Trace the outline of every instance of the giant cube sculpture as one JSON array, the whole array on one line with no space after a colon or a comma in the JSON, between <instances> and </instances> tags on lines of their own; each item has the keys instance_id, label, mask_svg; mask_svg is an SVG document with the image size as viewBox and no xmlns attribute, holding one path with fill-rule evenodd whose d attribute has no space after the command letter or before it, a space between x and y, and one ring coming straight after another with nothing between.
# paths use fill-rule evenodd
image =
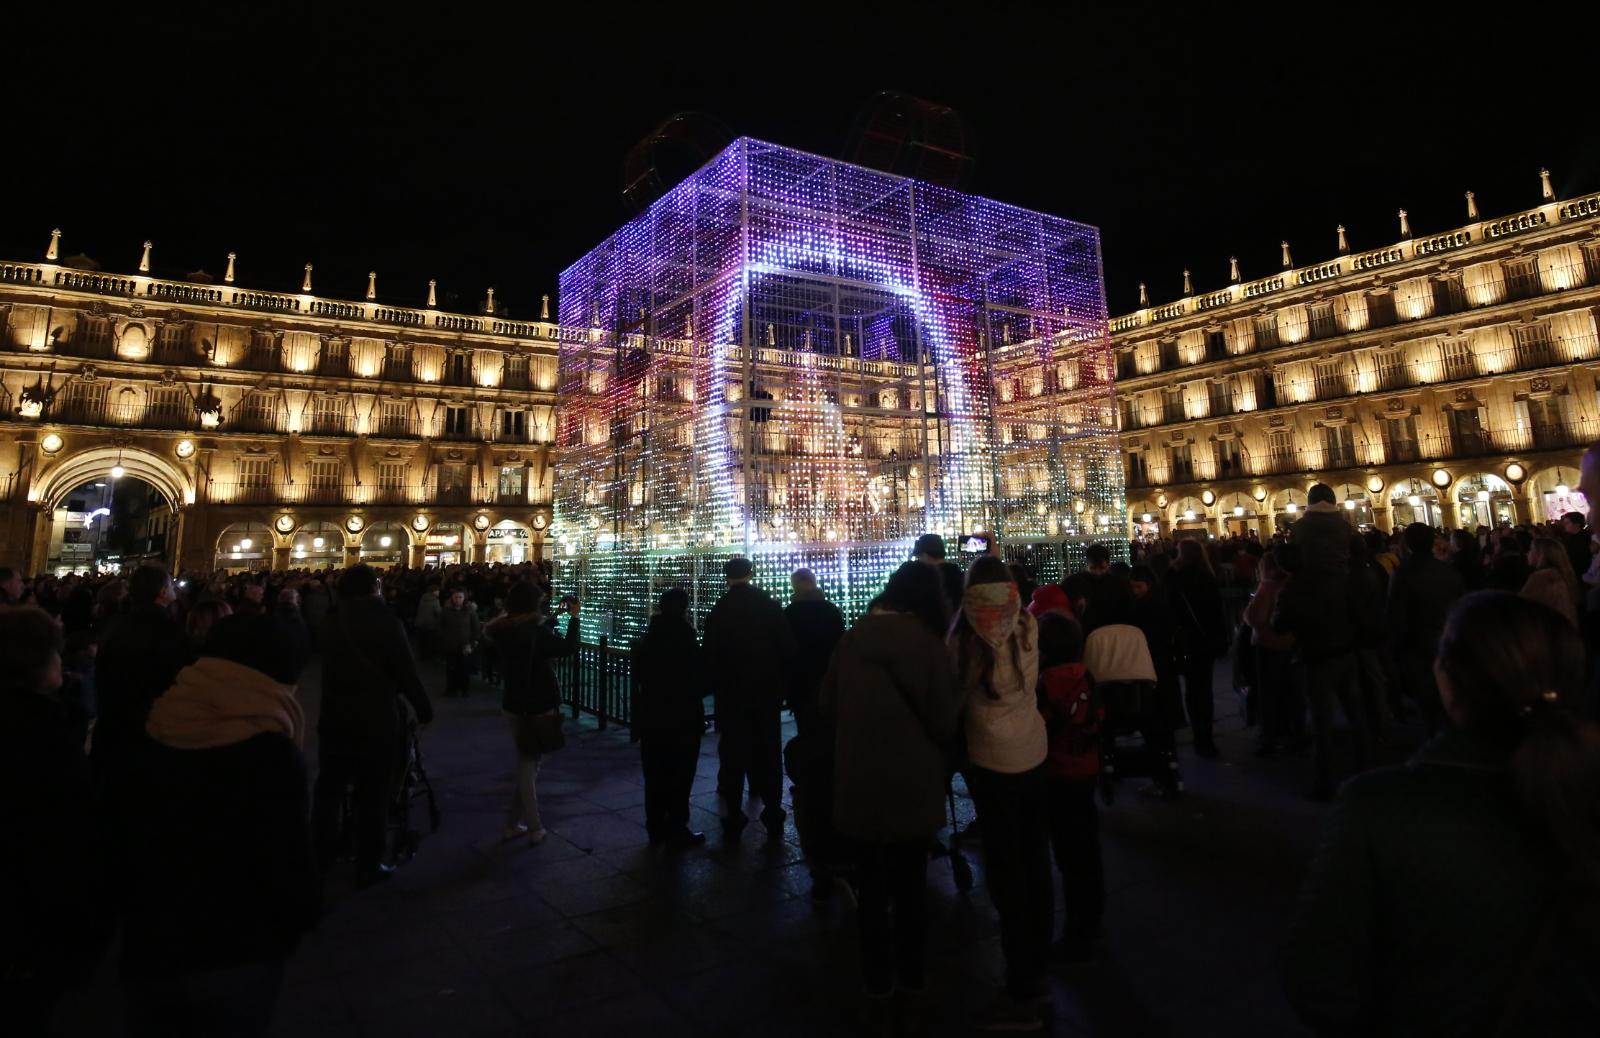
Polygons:
<instances>
[{"instance_id":1,"label":"giant cube sculpture","mask_svg":"<svg viewBox=\"0 0 1600 1038\"><path fill-rule=\"evenodd\" d=\"M560 416L553 538L561 582L585 596L585 635L625 641L639 633L660 590L681 583L703 614L722 590L721 565L734 554L752 558L761 584L783 597L790 569L809 565L848 614L859 614L921 532L941 532L950 543L971 530L994 530L1009 557L1028 558L1046 576L1057 575L1089 539L1126 528L1097 230L1086 225L747 138L739 140L561 274Z\"/></svg>"}]
</instances>

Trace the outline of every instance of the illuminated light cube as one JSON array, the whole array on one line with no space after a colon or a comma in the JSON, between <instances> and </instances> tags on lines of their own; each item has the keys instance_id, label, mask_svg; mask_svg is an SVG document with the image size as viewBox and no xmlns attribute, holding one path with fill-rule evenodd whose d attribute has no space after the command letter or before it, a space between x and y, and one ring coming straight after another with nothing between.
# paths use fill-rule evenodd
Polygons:
<instances>
[{"instance_id":1,"label":"illuminated light cube","mask_svg":"<svg viewBox=\"0 0 1600 1038\"><path fill-rule=\"evenodd\" d=\"M1118 529L1127 524L1097 231L1087 225L747 138L736 142L561 274L558 423L554 537L561 582L586 598L585 637L608 633L620 644L638 635L660 590L682 583L701 615L722 591L722 562L741 553L755 561L757 582L786 598L788 570L806 564L847 614L859 615L922 532L942 533L954 558L963 532L994 530L1010 558L1027 558L1045 578L1059 575L1094 535L1081 510Z\"/></svg>"}]
</instances>

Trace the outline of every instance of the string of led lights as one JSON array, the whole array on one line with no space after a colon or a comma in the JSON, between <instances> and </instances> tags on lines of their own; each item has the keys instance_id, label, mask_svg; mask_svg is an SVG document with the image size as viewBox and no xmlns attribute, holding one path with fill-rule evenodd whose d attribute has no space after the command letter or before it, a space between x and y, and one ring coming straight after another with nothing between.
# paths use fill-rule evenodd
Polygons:
<instances>
[{"instance_id":1,"label":"string of led lights","mask_svg":"<svg viewBox=\"0 0 1600 1038\"><path fill-rule=\"evenodd\" d=\"M702 614L721 592L721 564L736 554L752 558L758 581L783 598L791 569L808 565L850 616L861 613L921 532L995 531L1009 556L1025 558L1053 577L1096 535L1124 529L1126 520L1097 232L1090 226L746 138L739 140L564 272L560 281L559 425L553 537L561 582L586 598L585 637L608 633L619 643L640 633L659 590L682 584Z\"/></svg>"}]
</instances>

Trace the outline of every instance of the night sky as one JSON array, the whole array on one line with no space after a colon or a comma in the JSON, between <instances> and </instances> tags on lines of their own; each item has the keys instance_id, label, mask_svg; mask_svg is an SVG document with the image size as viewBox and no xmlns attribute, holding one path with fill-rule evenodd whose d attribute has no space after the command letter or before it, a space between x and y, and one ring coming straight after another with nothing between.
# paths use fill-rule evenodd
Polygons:
<instances>
[{"instance_id":1,"label":"night sky","mask_svg":"<svg viewBox=\"0 0 1600 1038\"><path fill-rule=\"evenodd\" d=\"M202 27L51 23L8 44L7 154L0 158L0 258L41 259L51 226L64 228L63 256L86 252L108 270L133 271L144 239L155 241L155 273L176 276L201 268L220 280L228 250L236 251L241 285L298 290L303 263L314 262L317 294L361 299L368 270L377 270L380 301L421 306L429 277L440 280L440 306L474 311L492 284L501 307L531 317L563 268L630 215L620 193L623 160L633 145L674 112L705 111L731 131L848 158L852 123L878 90L898 89L962 112L977 161L965 189L1100 226L1112 313L1133 309L1141 279L1158 303L1178 296L1185 265L1200 292L1227 283L1227 256L1238 254L1246 280L1279 269L1279 239L1288 238L1299 265L1335 255L1335 224L1345 223L1354 250L1394 242L1403 205L1418 236L1465 222L1464 190L1474 189L1485 217L1538 205L1538 168L1547 164L1562 197L1600 188L1600 118L1586 32L1562 32L1559 8L1496 23L1460 4L1449 14L1407 25L1381 10L1294 22L1236 7L1182 26L1151 18L1057 27L1075 16L1062 6L1049 18L997 4L969 6L946 23L924 11L882 19L785 4L781 21L712 31L687 25L669 4L646 17L615 8L590 27L451 17L449 6L431 5L415 21L334 23L319 15L283 13L229 26L208 15Z\"/></svg>"}]
</instances>

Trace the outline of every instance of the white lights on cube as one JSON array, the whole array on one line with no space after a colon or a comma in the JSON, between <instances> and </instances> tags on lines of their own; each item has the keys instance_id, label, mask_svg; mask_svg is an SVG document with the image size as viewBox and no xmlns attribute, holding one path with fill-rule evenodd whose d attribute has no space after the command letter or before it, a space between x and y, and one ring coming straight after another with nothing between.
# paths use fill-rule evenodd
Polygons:
<instances>
[{"instance_id":1,"label":"white lights on cube","mask_svg":"<svg viewBox=\"0 0 1600 1038\"><path fill-rule=\"evenodd\" d=\"M681 583L702 615L721 593L723 562L737 554L753 559L757 583L785 598L790 570L807 565L846 614L859 615L921 532L941 532L953 550L961 533L994 530L1008 557L1031 561L1046 580L1075 564L1093 532L1127 523L1097 231L1082 224L746 138L736 142L561 274L558 388L566 402L559 418L555 518L562 579L583 597L586 638L608 629L617 644L639 632L659 591Z\"/></svg>"}]
</instances>

